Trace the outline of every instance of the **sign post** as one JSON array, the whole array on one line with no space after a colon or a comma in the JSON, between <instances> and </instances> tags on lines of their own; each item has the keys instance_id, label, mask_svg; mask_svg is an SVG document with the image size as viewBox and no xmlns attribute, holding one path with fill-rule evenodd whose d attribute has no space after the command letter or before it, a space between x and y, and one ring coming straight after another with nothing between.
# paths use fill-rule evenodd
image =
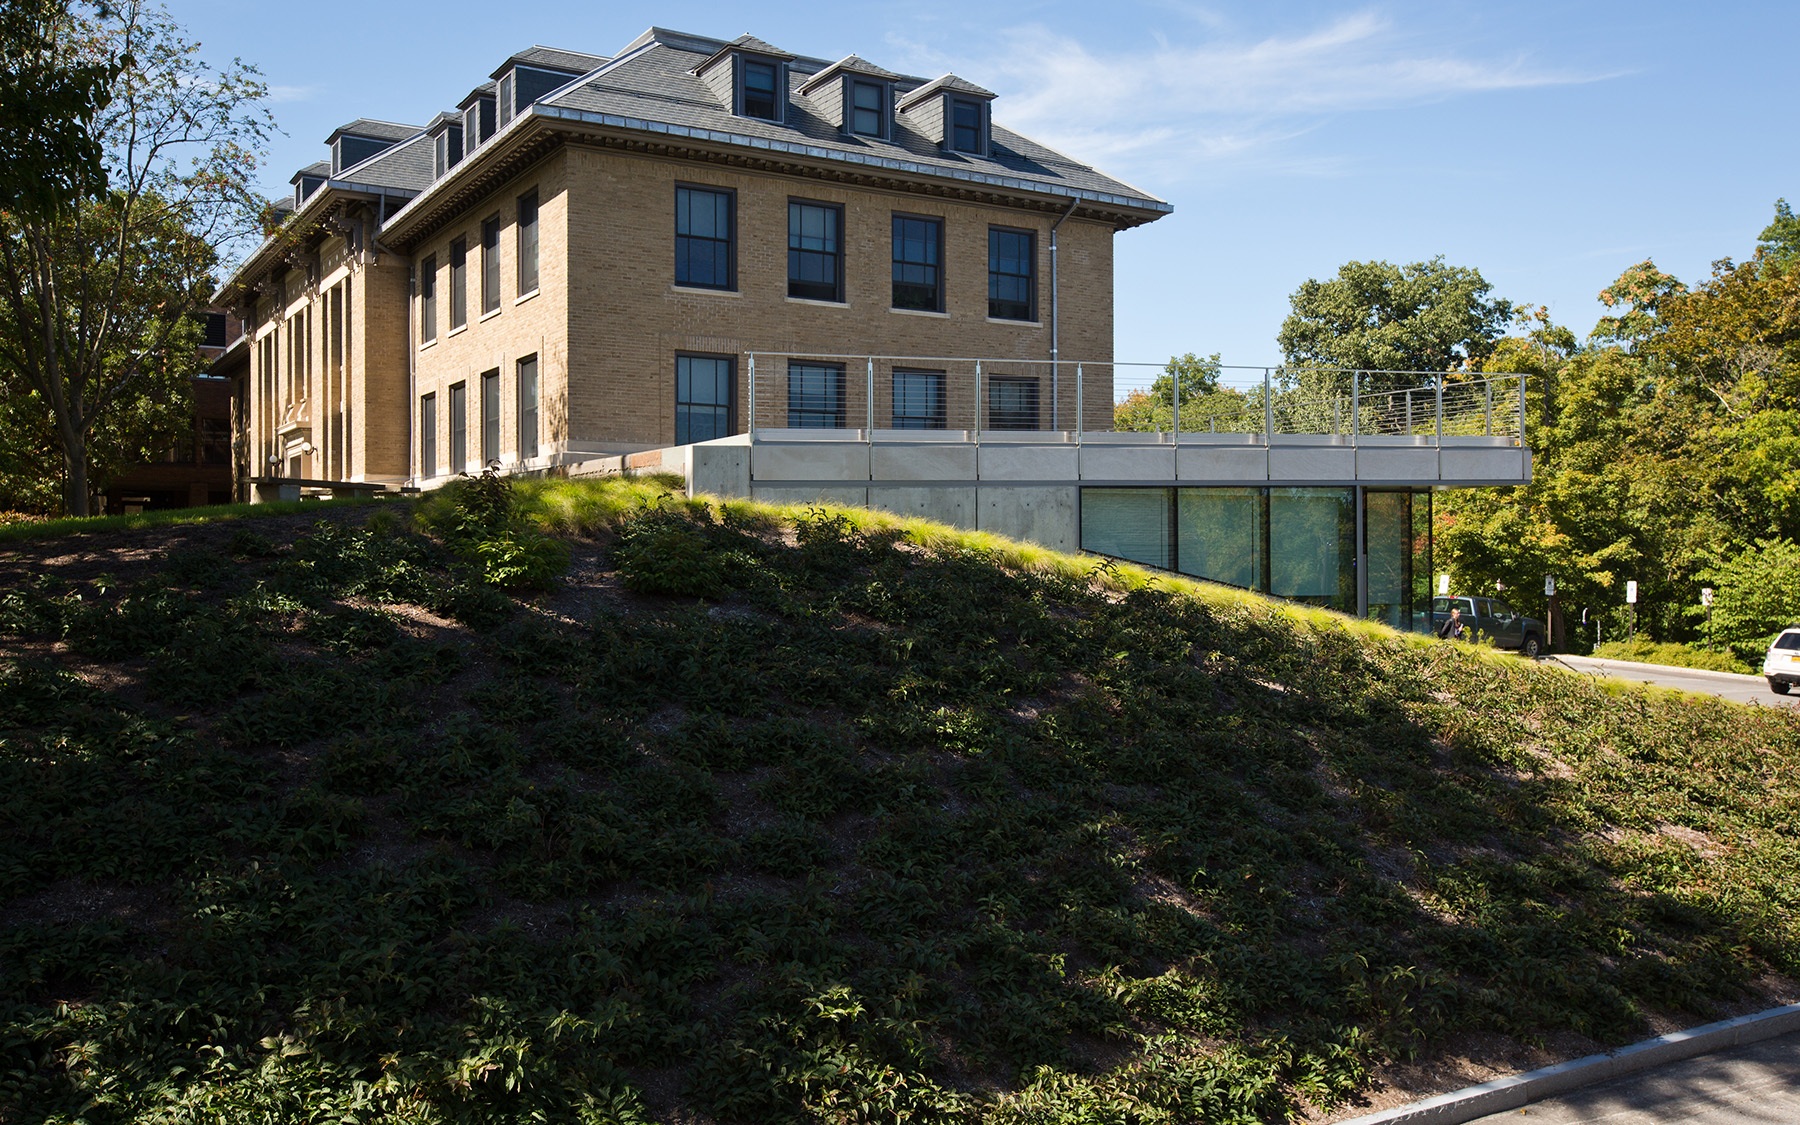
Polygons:
<instances>
[{"instance_id":1,"label":"sign post","mask_svg":"<svg viewBox=\"0 0 1800 1125\"><path fill-rule=\"evenodd\" d=\"M1701 603L1705 609L1706 622L1705 627L1706 645L1708 650L1712 650L1711 629L1712 608L1714 596L1714 589L1710 587L1703 587L1700 593Z\"/></svg>"},{"instance_id":2,"label":"sign post","mask_svg":"<svg viewBox=\"0 0 1800 1125\"><path fill-rule=\"evenodd\" d=\"M1550 634L1549 642L1553 651L1560 650L1564 639L1564 632L1556 590L1556 580L1554 576L1546 575L1544 581L1544 591L1548 603L1546 623Z\"/></svg>"},{"instance_id":3,"label":"sign post","mask_svg":"<svg viewBox=\"0 0 1800 1125\"><path fill-rule=\"evenodd\" d=\"M1635 640L1635 628L1636 606L1638 598L1638 583L1634 580L1628 580L1626 587L1626 601L1630 609L1628 629L1628 640Z\"/></svg>"}]
</instances>

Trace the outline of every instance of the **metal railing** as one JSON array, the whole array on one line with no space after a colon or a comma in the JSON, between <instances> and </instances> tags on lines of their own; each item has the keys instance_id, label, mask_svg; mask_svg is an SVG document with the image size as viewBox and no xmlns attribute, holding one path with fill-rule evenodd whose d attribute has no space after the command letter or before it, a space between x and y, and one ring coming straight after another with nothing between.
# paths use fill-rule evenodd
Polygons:
<instances>
[{"instance_id":1,"label":"metal railing","mask_svg":"<svg viewBox=\"0 0 1800 1125\"><path fill-rule=\"evenodd\" d=\"M1268 443L1278 436L1328 436L1356 444L1366 439L1407 439L1428 445L1449 438L1498 438L1524 444L1526 375L1357 370L1319 367L1250 367L1202 364L1172 378L1165 364L1122 362L1096 363L996 358L749 352L743 366L744 422L751 435L778 430L785 436L867 440L999 440L1030 433L1059 435L1056 440L1082 442L1103 434L1142 432L1158 441L1203 442L1222 434Z\"/></svg>"}]
</instances>

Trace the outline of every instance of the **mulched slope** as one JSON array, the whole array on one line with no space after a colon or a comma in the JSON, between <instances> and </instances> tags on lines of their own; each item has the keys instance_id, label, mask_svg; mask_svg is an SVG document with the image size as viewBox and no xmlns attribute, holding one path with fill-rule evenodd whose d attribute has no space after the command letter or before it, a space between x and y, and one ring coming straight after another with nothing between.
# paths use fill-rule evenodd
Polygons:
<instances>
[{"instance_id":1,"label":"mulched slope","mask_svg":"<svg viewBox=\"0 0 1800 1125\"><path fill-rule=\"evenodd\" d=\"M706 1121L845 1120L1276 1120L1355 1097L1383 1069L1469 1041L1619 1043L1661 1018L1706 1018L1800 968L1795 842L1800 734L1793 712L1601 692L1583 681L1465 652L1299 629L1277 613L1007 572L982 556L862 534L824 511L789 526L648 509L603 542L581 542L556 589L530 598L499 594L388 512L18 548L0 558L0 1122L232 1119Z\"/></svg>"}]
</instances>

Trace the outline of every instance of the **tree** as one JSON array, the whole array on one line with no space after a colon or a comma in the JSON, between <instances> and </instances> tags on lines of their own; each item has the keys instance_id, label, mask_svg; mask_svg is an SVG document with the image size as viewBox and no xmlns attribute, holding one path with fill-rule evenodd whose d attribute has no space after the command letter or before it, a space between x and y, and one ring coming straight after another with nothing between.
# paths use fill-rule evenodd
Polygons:
<instances>
[{"instance_id":1,"label":"tree","mask_svg":"<svg viewBox=\"0 0 1800 1125\"><path fill-rule=\"evenodd\" d=\"M81 197L99 192L105 185L104 150L92 127L96 115L107 106L123 60L82 53L80 45L67 42L75 32L66 0L10 0L0 8L0 211L49 216Z\"/></svg>"},{"instance_id":2,"label":"tree","mask_svg":"<svg viewBox=\"0 0 1800 1125\"><path fill-rule=\"evenodd\" d=\"M63 465L63 506L69 514L87 515L94 488L118 459L140 459L186 424L191 378L197 369L198 315L207 301L221 250L257 233L262 203L249 188L258 149L272 127L256 72L238 62L220 71L205 64L166 14L132 0L119 10L63 14L52 38L58 72L100 66L117 68L108 99L87 124L89 137L104 152L105 188L83 191L52 211L0 210L0 384L10 396L34 396L49 422Z\"/></svg>"},{"instance_id":3,"label":"tree","mask_svg":"<svg viewBox=\"0 0 1800 1125\"><path fill-rule=\"evenodd\" d=\"M1290 297L1292 312L1284 321L1277 339L1289 366L1414 374L1365 383L1376 391L1420 384L1418 373L1435 374L1469 368L1488 355L1509 324L1513 309L1509 301L1489 297L1491 287L1475 269L1446 265L1441 257L1400 267L1384 261L1346 263L1330 281L1307 280Z\"/></svg>"},{"instance_id":4,"label":"tree","mask_svg":"<svg viewBox=\"0 0 1800 1125\"><path fill-rule=\"evenodd\" d=\"M1147 391L1135 390L1115 407L1114 429L1122 431L1173 431L1178 390L1181 431L1241 432L1252 422L1257 430L1263 425L1260 412L1250 419L1248 399L1241 392L1221 386L1221 362L1217 352L1203 360L1192 352L1171 359Z\"/></svg>"}]
</instances>

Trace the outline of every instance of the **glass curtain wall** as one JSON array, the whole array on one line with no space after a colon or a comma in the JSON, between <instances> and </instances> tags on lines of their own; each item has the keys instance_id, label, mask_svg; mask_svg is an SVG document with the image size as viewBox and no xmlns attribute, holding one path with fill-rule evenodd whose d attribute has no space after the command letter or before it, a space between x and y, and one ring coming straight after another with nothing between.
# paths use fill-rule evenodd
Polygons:
<instances>
[{"instance_id":1,"label":"glass curtain wall","mask_svg":"<svg viewBox=\"0 0 1800 1125\"><path fill-rule=\"evenodd\" d=\"M1137 562L1163 569L1175 569L1174 541L1171 504L1173 490L1164 488L1081 489L1081 542L1084 550Z\"/></svg>"},{"instance_id":2,"label":"glass curtain wall","mask_svg":"<svg viewBox=\"0 0 1800 1125\"><path fill-rule=\"evenodd\" d=\"M1270 539L1264 488L1178 488L1177 493L1177 547L1180 573L1211 581L1258 591L1268 589Z\"/></svg>"}]
</instances>

